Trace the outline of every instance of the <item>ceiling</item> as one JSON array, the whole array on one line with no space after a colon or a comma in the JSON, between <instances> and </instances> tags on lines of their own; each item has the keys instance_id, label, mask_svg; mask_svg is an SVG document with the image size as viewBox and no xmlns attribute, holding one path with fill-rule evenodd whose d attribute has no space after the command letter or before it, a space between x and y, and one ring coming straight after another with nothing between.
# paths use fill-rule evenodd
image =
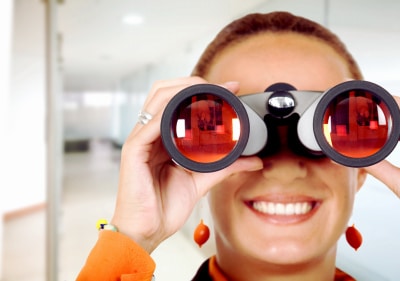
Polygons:
<instances>
[{"instance_id":1,"label":"ceiling","mask_svg":"<svg viewBox=\"0 0 400 281\"><path fill-rule=\"evenodd\" d=\"M64 0L58 7L58 29L62 39L61 46L62 67L64 75L64 84L67 89L82 90L86 87L108 90L112 89L119 79L149 65L158 63L171 54L182 52L202 37L209 37L233 19L250 12L262 12L276 10L287 10L310 18L327 25L335 31L338 30L345 42L349 41L358 53L356 58L368 60L365 64L375 60L374 72L386 74L385 70L389 64L392 72L400 78L400 18L397 13L400 9L400 1L396 0L248 0L203 0L199 1L179 0L140 0ZM32 17L34 7L31 3L43 4L42 1L15 0L23 14L18 18ZM139 25L127 25L122 23L122 18L127 15L135 15L143 17L143 23ZM28 24L24 36L30 40L35 40L35 34L31 34ZM32 45L25 42L20 46L21 50Z\"/></svg>"},{"instance_id":2,"label":"ceiling","mask_svg":"<svg viewBox=\"0 0 400 281\"><path fill-rule=\"evenodd\" d=\"M65 75L65 83L78 84L78 80L85 79L86 83L92 85L91 81L96 79L98 84L106 85L113 82L121 76L158 61L171 52L176 52L186 48L188 43L210 32L214 33L220 27L238 15L250 10L265 0L258 0L245 1L239 0L209 0L195 1L175 0L171 1L151 0L144 1L132 0L67 0L59 9L59 28L63 37L63 52ZM126 25L122 23L122 18L127 15L139 15L143 17L143 25Z\"/></svg>"}]
</instances>

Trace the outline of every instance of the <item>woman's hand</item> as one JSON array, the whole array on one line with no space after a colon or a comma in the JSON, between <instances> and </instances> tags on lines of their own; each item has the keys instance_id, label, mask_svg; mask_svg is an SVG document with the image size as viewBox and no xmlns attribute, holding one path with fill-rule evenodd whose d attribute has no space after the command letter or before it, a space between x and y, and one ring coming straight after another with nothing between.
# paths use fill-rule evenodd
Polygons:
<instances>
[{"instance_id":1,"label":"woman's hand","mask_svg":"<svg viewBox=\"0 0 400 281\"><path fill-rule=\"evenodd\" d=\"M159 82L154 85L143 107L145 111L153 115L152 119L145 125L138 123L128 137L123 147L122 151L118 195L112 223L123 233L128 236L150 253L165 239L181 228L189 216L198 200L207 193L209 189L224 178L233 173L246 170L262 169L262 162L256 157L252 157L240 159L226 169L212 173L197 173L186 170L173 164L162 144L160 137L160 124L163 111L169 100L181 90L191 85L208 82L198 77L189 77L180 79ZM221 85L233 92L238 92L239 84L231 82Z\"/></svg>"},{"instance_id":2,"label":"woman's hand","mask_svg":"<svg viewBox=\"0 0 400 281\"><path fill-rule=\"evenodd\" d=\"M383 161L369 167L365 168L367 172L382 182L386 185L400 198L400 168L395 166L388 161L387 160L383 160ZM400 97L394 96L395 99L400 109Z\"/></svg>"}]
</instances>

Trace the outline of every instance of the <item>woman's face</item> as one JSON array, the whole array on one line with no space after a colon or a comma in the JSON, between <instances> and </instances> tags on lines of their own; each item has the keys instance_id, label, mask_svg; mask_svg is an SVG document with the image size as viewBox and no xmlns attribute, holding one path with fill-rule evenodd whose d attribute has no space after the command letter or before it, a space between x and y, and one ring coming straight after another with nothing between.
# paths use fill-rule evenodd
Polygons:
<instances>
[{"instance_id":1,"label":"woman's face","mask_svg":"<svg viewBox=\"0 0 400 281\"><path fill-rule=\"evenodd\" d=\"M334 255L337 241L345 229L352 210L355 193L365 179L365 171L346 167L333 163L328 157L317 160L294 155L290 150L285 148L286 134L284 129L279 132L283 149L278 153L263 159L264 167L262 171L233 174L210 191L210 206L213 217L218 251L218 259L243 256L247 259L275 264L295 264L313 261L322 258L327 254ZM344 60L328 46L317 40L299 34L265 34L254 36L222 52L215 60L206 78L211 83L221 84L228 81L240 81L240 94L261 92L273 83L280 82L290 83L299 90L325 90L349 78L349 73Z\"/></svg>"}]
</instances>

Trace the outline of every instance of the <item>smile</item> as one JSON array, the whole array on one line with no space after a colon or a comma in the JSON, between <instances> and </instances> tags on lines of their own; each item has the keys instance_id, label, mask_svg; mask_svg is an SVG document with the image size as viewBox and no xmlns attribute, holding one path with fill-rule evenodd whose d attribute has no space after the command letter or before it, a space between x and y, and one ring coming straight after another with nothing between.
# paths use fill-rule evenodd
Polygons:
<instances>
[{"instance_id":1,"label":"smile","mask_svg":"<svg viewBox=\"0 0 400 281\"><path fill-rule=\"evenodd\" d=\"M312 210L316 203L310 202L306 202L284 203L277 203L261 201L251 201L251 207L258 212L265 214L272 215L290 216L297 215L303 215L308 214Z\"/></svg>"}]
</instances>

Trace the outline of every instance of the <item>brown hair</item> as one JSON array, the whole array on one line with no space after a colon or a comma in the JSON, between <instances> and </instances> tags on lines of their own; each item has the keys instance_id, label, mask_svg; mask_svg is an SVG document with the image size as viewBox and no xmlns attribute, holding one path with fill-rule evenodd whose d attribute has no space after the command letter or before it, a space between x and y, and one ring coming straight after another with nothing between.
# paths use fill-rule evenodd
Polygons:
<instances>
[{"instance_id":1,"label":"brown hair","mask_svg":"<svg viewBox=\"0 0 400 281\"><path fill-rule=\"evenodd\" d=\"M266 32L274 32L276 33L291 32L317 38L333 48L346 62L350 73L353 79L362 79L362 74L356 62L353 57L349 52L343 42L333 33L321 25L305 18L293 15L287 12L272 12L274 13L260 14L261 13L250 14L234 21L221 30L205 50L198 61L192 73L195 76L205 77L215 57L227 47L240 42L251 36Z\"/></svg>"}]
</instances>

